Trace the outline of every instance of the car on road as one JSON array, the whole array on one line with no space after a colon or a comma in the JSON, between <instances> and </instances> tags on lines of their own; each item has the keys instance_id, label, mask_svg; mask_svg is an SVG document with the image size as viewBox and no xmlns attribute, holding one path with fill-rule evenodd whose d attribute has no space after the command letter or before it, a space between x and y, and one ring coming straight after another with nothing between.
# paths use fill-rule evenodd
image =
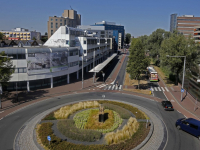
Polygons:
<instances>
[{"instance_id":1,"label":"car on road","mask_svg":"<svg viewBox=\"0 0 200 150\"><path fill-rule=\"evenodd\" d=\"M177 129L185 131L195 136L200 140L200 121L192 118L182 118L177 120L175 126L176 124Z\"/></svg>"},{"instance_id":2,"label":"car on road","mask_svg":"<svg viewBox=\"0 0 200 150\"><path fill-rule=\"evenodd\" d=\"M162 101L161 103L165 110L172 110L173 111L174 110L173 106L170 101Z\"/></svg>"}]
</instances>

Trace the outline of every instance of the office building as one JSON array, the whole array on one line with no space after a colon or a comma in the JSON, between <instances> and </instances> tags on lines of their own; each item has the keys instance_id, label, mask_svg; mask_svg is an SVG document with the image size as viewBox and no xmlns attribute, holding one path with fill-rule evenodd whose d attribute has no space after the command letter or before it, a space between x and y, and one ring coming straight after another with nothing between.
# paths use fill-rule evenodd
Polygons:
<instances>
[{"instance_id":1,"label":"office building","mask_svg":"<svg viewBox=\"0 0 200 150\"><path fill-rule=\"evenodd\" d=\"M31 39L40 40L41 38L41 34L40 32L32 31L27 30L29 29L20 28L16 28L9 31L10 30L1 30L0 32L3 33L8 40L33 40Z\"/></svg>"},{"instance_id":2,"label":"office building","mask_svg":"<svg viewBox=\"0 0 200 150\"><path fill-rule=\"evenodd\" d=\"M171 16L170 25L170 31L173 32L173 29L177 29L178 32L182 34L186 37L191 36L189 35L193 36L194 31L194 27L200 25L200 17L194 17L194 15L189 15L177 16L176 14L172 14Z\"/></svg>"},{"instance_id":3,"label":"office building","mask_svg":"<svg viewBox=\"0 0 200 150\"><path fill-rule=\"evenodd\" d=\"M78 12L74 10L64 10L64 12L61 17L57 16L51 16L50 15L49 20L47 24L48 32L48 38L50 38L60 26L64 26L66 25L70 27L77 27L77 25L81 25L81 15L76 13Z\"/></svg>"},{"instance_id":4,"label":"office building","mask_svg":"<svg viewBox=\"0 0 200 150\"><path fill-rule=\"evenodd\" d=\"M100 65L100 69L94 71L96 73L100 72L102 68L106 66L117 54L113 54L111 38L99 38L95 35L86 34L85 30L83 30L66 26L61 26L47 41L42 47L27 47L13 48L15 47L1 48L0 46L0 52L4 51L7 56L12 56L12 61L15 66L15 72L13 73L8 85L3 87L3 90L13 91L14 90L25 90L29 91L34 89L43 88L52 88L56 86L65 84L70 83L71 78L78 81L79 77L81 77L82 67L84 72L91 71L95 66L99 68L98 66Z\"/></svg>"},{"instance_id":5,"label":"office building","mask_svg":"<svg viewBox=\"0 0 200 150\"><path fill-rule=\"evenodd\" d=\"M200 43L200 26L195 26L194 29L194 35L193 36L196 43Z\"/></svg>"}]
</instances>

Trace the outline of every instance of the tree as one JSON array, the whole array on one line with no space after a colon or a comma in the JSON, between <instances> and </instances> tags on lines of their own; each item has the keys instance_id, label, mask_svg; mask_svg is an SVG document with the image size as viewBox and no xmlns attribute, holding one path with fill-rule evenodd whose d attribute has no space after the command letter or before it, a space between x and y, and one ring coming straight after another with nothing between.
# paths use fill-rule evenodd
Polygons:
<instances>
[{"instance_id":1,"label":"tree","mask_svg":"<svg viewBox=\"0 0 200 150\"><path fill-rule=\"evenodd\" d=\"M125 39L125 44L129 44L131 41L131 34L129 33L127 33Z\"/></svg>"},{"instance_id":2,"label":"tree","mask_svg":"<svg viewBox=\"0 0 200 150\"><path fill-rule=\"evenodd\" d=\"M161 65L164 66L169 66L169 68L171 71L171 72L175 73L176 77L176 86L178 83L178 77L179 73L183 70L184 60L184 58L179 57L173 58L169 57L169 58L165 55L174 56L186 56L186 70L192 68L190 67L194 67L196 65L195 62L197 58L197 47L193 39L190 36L187 40L182 34L178 34L178 33L176 30L169 38L164 40L161 46L160 57L161 55Z\"/></svg>"},{"instance_id":3,"label":"tree","mask_svg":"<svg viewBox=\"0 0 200 150\"><path fill-rule=\"evenodd\" d=\"M31 39L35 41L37 39L34 37Z\"/></svg>"},{"instance_id":4,"label":"tree","mask_svg":"<svg viewBox=\"0 0 200 150\"><path fill-rule=\"evenodd\" d=\"M45 43L48 39L48 37L42 37L41 40L42 41Z\"/></svg>"},{"instance_id":5,"label":"tree","mask_svg":"<svg viewBox=\"0 0 200 150\"><path fill-rule=\"evenodd\" d=\"M138 37L140 38L145 50L148 50L148 36L146 35Z\"/></svg>"},{"instance_id":6,"label":"tree","mask_svg":"<svg viewBox=\"0 0 200 150\"><path fill-rule=\"evenodd\" d=\"M150 51L152 58L157 58L157 60L160 54L160 48L163 41L164 40L170 37L171 34L163 29L158 29L152 33L149 37L148 40L148 44L147 49Z\"/></svg>"},{"instance_id":7,"label":"tree","mask_svg":"<svg viewBox=\"0 0 200 150\"><path fill-rule=\"evenodd\" d=\"M10 80L11 76L14 72L15 68L13 65L12 60L11 62L10 58L6 57L5 53L4 51L0 53L0 83L4 84Z\"/></svg>"},{"instance_id":8,"label":"tree","mask_svg":"<svg viewBox=\"0 0 200 150\"><path fill-rule=\"evenodd\" d=\"M5 39L5 35L4 34L0 32L0 40L4 40Z\"/></svg>"},{"instance_id":9,"label":"tree","mask_svg":"<svg viewBox=\"0 0 200 150\"><path fill-rule=\"evenodd\" d=\"M139 39L135 39L133 45L131 42L132 47L131 47L129 59L127 67L127 71L130 75L131 80L132 79L134 79L138 80L138 88L139 90L139 85L141 78L141 73L148 67L150 63L150 59L147 57L145 55L144 47L141 40Z\"/></svg>"}]
</instances>

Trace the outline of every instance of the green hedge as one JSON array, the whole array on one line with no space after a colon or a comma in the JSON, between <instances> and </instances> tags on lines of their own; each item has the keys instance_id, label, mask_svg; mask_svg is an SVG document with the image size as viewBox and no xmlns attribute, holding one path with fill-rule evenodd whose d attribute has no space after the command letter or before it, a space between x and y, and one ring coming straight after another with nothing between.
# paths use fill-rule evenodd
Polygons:
<instances>
[{"instance_id":1,"label":"green hedge","mask_svg":"<svg viewBox=\"0 0 200 150\"><path fill-rule=\"evenodd\" d=\"M104 108L106 109L110 109L117 112L120 116L121 118L125 119L129 119L131 116L130 112L123 108L119 106L108 103L103 103Z\"/></svg>"},{"instance_id":2,"label":"green hedge","mask_svg":"<svg viewBox=\"0 0 200 150\"><path fill-rule=\"evenodd\" d=\"M101 138L102 134L101 132L93 130L90 130L80 129L75 126L75 124L74 120L70 119L66 119L68 120L60 120L57 125L58 130L64 135L67 137L68 137L74 140L82 141L86 141L90 142L95 141Z\"/></svg>"},{"instance_id":3,"label":"green hedge","mask_svg":"<svg viewBox=\"0 0 200 150\"><path fill-rule=\"evenodd\" d=\"M52 150L64 150L68 149L73 150L130 150L132 149L142 142L146 137L148 135L149 129L150 128L146 129L146 123L141 123L140 121L139 125L140 124L138 129L136 133L130 138L132 139L127 140L124 142L118 144L106 145L87 145L75 144L65 141L63 141L54 135L52 130L51 128L53 124L51 123L42 123L40 128L38 131L39 138L41 139L42 144ZM50 135L52 140L50 146L47 139L47 135L48 136Z\"/></svg>"},{"instance_id":4,"label":"green hedge","mask_svg":"<svg viewBox=\"0 0 200 150\"><path fill-rule=\"evenodd\" d=\"M146 119L146 118L142 112L137 108L130 105L118 102L114 101L110 101L104 100L105 101L100 100L102 101L97 101L101 104L102 104L106 103L107 105L107 103L115 105L117 105L126 109L130 111L134 114L137 119Z\"/></svg>"}]
</instances>

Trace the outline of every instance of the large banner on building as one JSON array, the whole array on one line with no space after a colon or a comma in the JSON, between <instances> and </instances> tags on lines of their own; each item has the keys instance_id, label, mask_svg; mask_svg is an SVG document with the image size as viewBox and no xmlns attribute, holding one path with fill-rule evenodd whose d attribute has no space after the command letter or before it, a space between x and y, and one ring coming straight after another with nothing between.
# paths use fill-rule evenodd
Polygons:
<instances>
[{"instance_id":1,"label":"large banner on building","mask_svg":"<svg viewBox=\"0 0 200 150\"><path fill-rule=\"evenodd\" d=\"M53 72L64 70L68 69L68 53L67 51L63 51L61 52L54 52L50 53L51 62L51 66L50 71Z\"/></svg>"},{"instance_id":2,"label":"large banner on building","mask_svg":"<svg viewBox=\"0 0 200 150\"><path fill-rule=\"evenodd\" d=\"M32 54L28 53L26 58L27 60L27 73L30 74L38 74L49 73L50 71L50 53L30 53Z\"/></svg>"},{"instance_id":3,"label":"large banner on building","mask_svg":"<svg viewBox=\"0 0 200 150\"><path fill-rule=\"evenodd\" d=\"M63 51L61 52L43 53L31 53L27 54L27 58L26 56L27 62L27 73L31 75L37 74L41 74L53 72L64 70L67 70L68 68L68 53L67 51Z\"/></svg>"}]
</instances>

